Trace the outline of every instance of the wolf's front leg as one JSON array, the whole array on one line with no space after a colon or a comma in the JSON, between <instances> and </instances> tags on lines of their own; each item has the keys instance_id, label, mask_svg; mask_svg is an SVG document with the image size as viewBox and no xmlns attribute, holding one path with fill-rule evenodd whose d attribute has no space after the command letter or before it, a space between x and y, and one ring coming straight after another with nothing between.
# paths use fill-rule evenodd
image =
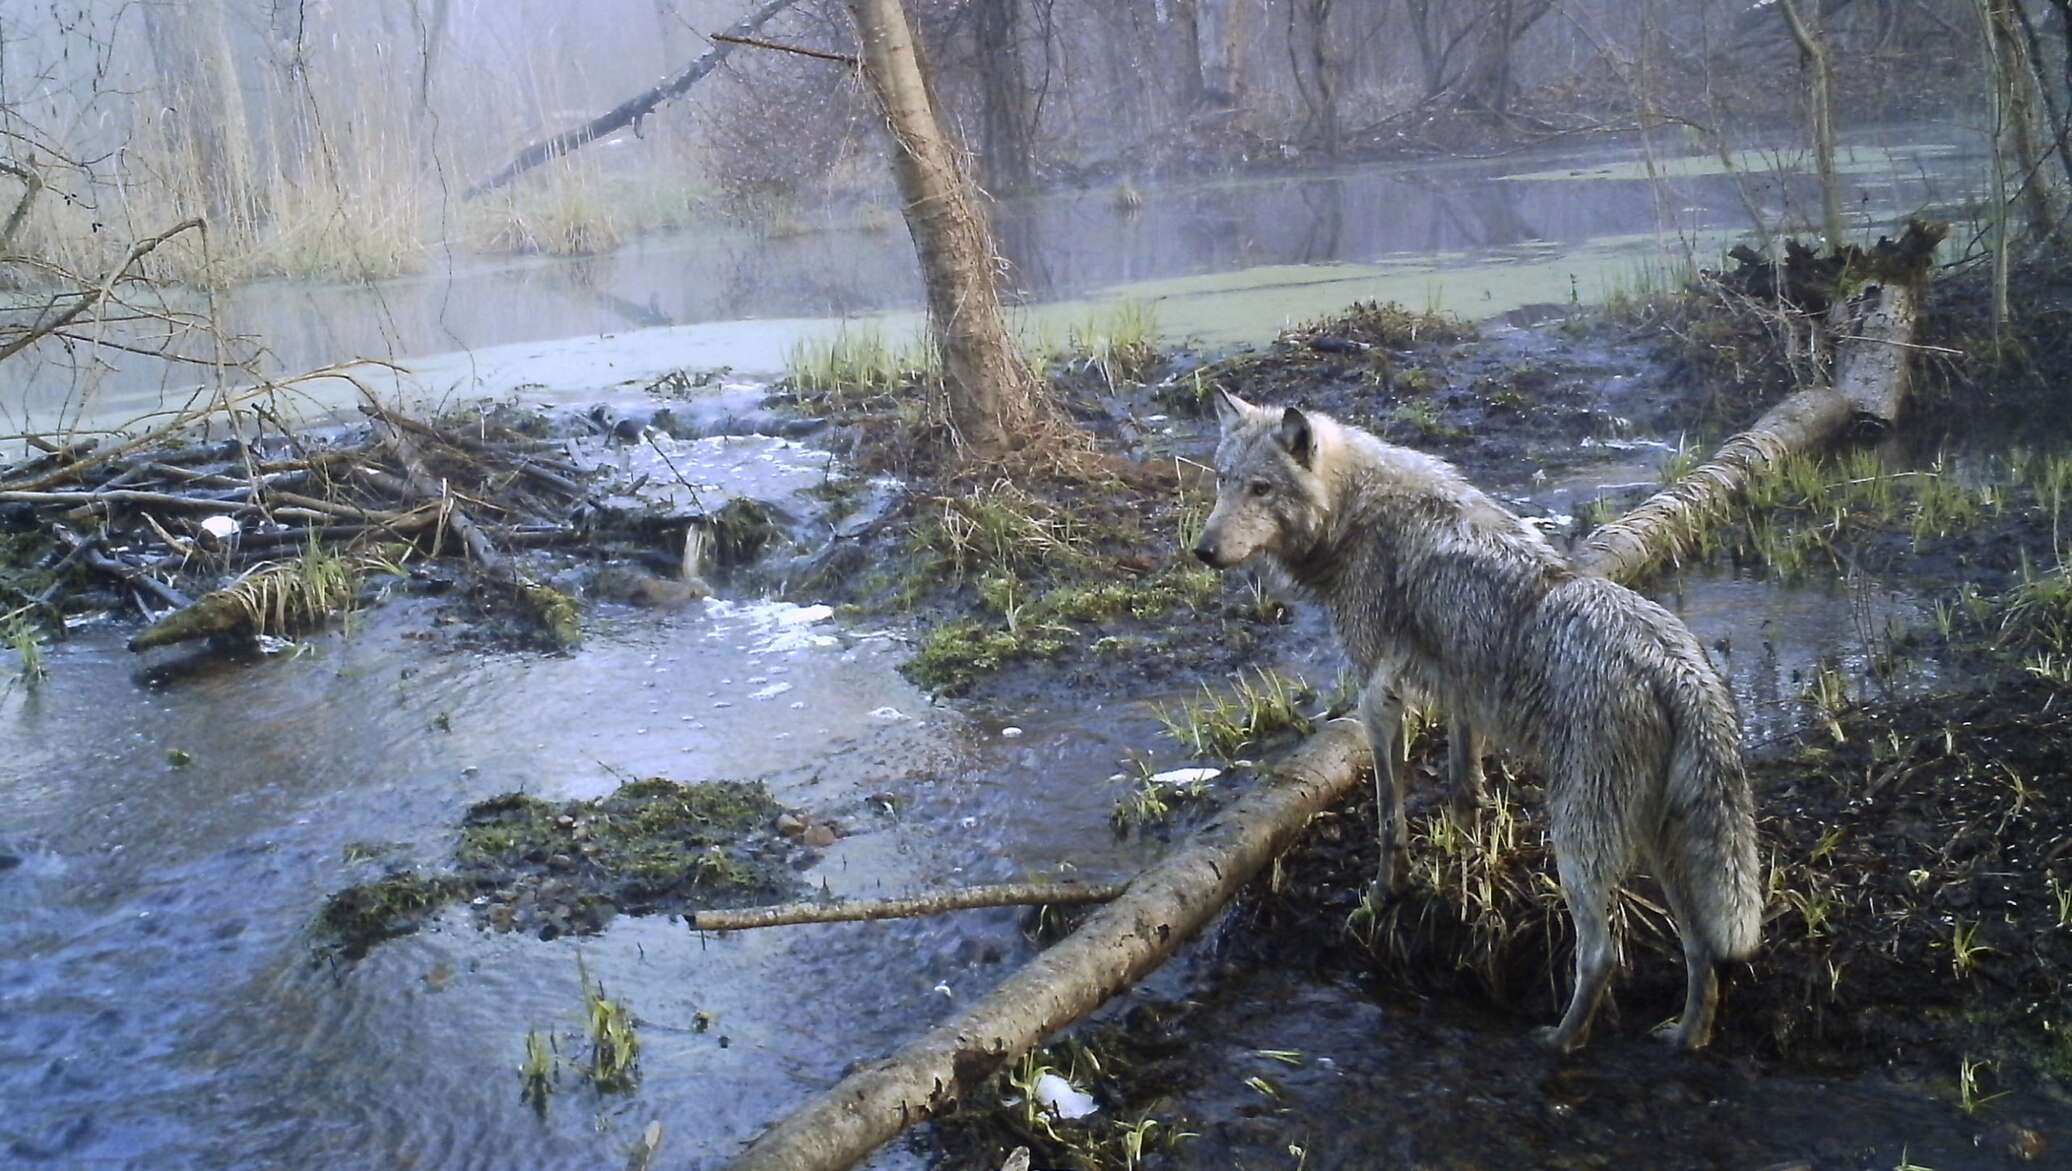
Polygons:
<instances>
[{"instance_id":1,"label":"wolf's front leg","mask_svg":"<svg viewBox=\"0 0 2072 1171\"><path fill-rule=\"evenodd\" d=\"M1408 837L1403 798L1404 714L1402 699L1384 679L1372 679L1361 696L1360 713L1373 755L1379 852L1376 878L1369 897L1377 907L1401 890L1404 874L1402 847Z\"/></svg>"},{"instance_id":2,"label":"wolf's front leg","mask_svg":"<svg viewBox=\"0 0 2072 1171\"><path fill-rule=\"evenodd\" d=\"M1486 745L1483 739L1465 719L1456 715L1451 717L1448 730L1449 746L1449 777L1452 804L1455 811L1464 818L1485 801L1483 758Z\"/></svg>"}]
</instances>

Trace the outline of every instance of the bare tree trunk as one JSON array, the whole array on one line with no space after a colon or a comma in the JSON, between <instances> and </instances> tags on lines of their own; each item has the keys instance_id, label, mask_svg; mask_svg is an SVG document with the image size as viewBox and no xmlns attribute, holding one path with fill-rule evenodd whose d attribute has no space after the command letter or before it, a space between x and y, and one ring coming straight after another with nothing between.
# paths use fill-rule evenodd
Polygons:
<instances>
[{"instance_id":1,"label":"bare tree trunk","mask_svg":"<svg viewBox=\"0 0 2072 1171\"><path fill-rule=\"evenodd\" d=\"M1816 167L1822 191L1823 230L1830 250L1841 249L1845 239L1840 200L1840 184L1835 168L1835 137L1831 107L1832 68L1828 48L1819 26L1808 23L1801 13L1796 0L1778 0L1794 40L1800 48L1807 79Z\"/></svg>"},{"instance_id":2,"label":"bare tree trunk","mask_svg":"<svg viewBox=\"0 0 2072 1171\"><path fill-rule=\"evenodd\" d=\"M2072 189L2072 125L2068 125L2067 99L2072 97L2046 72L2044 47L2036 25L2027 8L2017 3L2014 12L2021 25L2033 82L2043 103L2051 148L2057 155L2059 175L2066 185L2054 192L2054 197L2063 200ZM2067 49L2072 51L2072 29L2060 29L2065 32Z\"/></svg>"},{"instance_id":3,"label":"bare tree trunk","mask_svg":"<svg viewBox=\"0 0 2072 1171\"><path fill-rule=\"evenodd\" d=\"M1423 97L1428 100L1443 92L1448 85L1443 50L1445 13L1451 10L1443 4L1439 4L1438 27L1434 23L1434 7L1436 0L1406 0L1406 11L1417 48L1423 87Z\"/></svg>"},{"instance_id":4,"label":"bare tree trunk","mask_svg":"<svg viewBox=\"0 0 2072 1171\"><path fill-rule=\"evenodd\" d=\"M1498 115L1508 115L1519 88L1515 67L1517 47L1527 33L1545 17L1552 7L1551 0L1484 0L1477 15L1458 36L1465 37L1467 31L1479 27L1478 51L1461 91L1468 105Z\"/></svg>"},{"instance_id":5,"label":"bare tree trunk","mask_svg":"<svg viewBox=\"0 0 2072 1171\"><path fill-rule=\"evenodd\" d=\"M439 55L444 43L450 12L450 0L430 0L430 12L428 17L421 15L421 72L419 90L419 113L429 111L431 89L437 69Z\"/></svg>"},{"instance_id":6,"label":"bare tree trunk","mask_svg":"<svg viewBox=\"0 0 2072 1171\"><path fill-rule=\"evenodd\" d=\"M1242 64L1242 20L1244 5L1237 0L1198 0L1195 15L1196 51L1203 100L1222 109L1236 107L1243 89Z\"/></svg>"},{"instance_id":7,"label":"bare tree trunk","mask_svg":"<svg viewBox=\"0 0 2072 1171\"><path fill-rule=\"evenodd\" d=\"M1308 110L1310 124L1315 128L1319 144L1326 157L1336 158L1340 151L1340 123L1338 103L1343 84L1347 53L1345 46L1334 41L1330 28L1335 0L1296 0L1288 5L1287 38L1292 78Z\"/></svg>"},{"instance_id":8,"label":"bare tree trunk","mask_svg":"<svg viewBox=\"0 0 2072 1171\"><path fill-rule=\"evenodd\" d=\"M845 0L858 27L865 73L878 97L894 139L892 163L927 294L932 339L942 358L951 422L961 443L974 455L997 455L1022 444L1039 418L1039 387L1007 327L994 282L994 253L984 213L936 114L901 0Z\"/></svg>"},{"instance_id":9,"label":"bare tree trunk","mask_svg":"<svg viewBox=\"0 0 2072 1171\"><path fill-rule=\"evenodd\" d=\"M998 195L1028 189L1032 180L1032 138L1027 83L1019 41L1022 0L978 0L973 10L974 33L982 100L981 131L982 171L988 188Z\"/></svg>"},{"instance_id":10,"label":"bare tree trunk","mask_svg":"<svg viewBox=\"0 0 2072 1171\"><path fill-rule=\"evenodd\" d=\"M252 230L257 214L246 109L220 0L197 0L179 8L155 4L144 6L146 36L152 47L166 109L160 118L172 156L192 169L203 198L201 210L214 231L244 234Z\"/></svg>"},{"instance_id":11,"label":"bare tree trunk","mask_svg":"<svg viewBox=\"0 0 2072 1171\"><path fill-rule=\"evenodd\" d=\"M2015 8L2015 0L1982 0L1982 14L1994 55L1993 79L2003 113L2001 139L2015 160L2019 173L2017 179L2031 239L2040 243L2054 238L2060 217L2058 193L2043 164L2047 151L2043 139L2037 77Z\"/></svg>"},{"instance_id":12,"label":"bare tree trunk","mask_svg":"<svg viewBox=\"0 0 2072 1171\"><path fill-rule=\"evenodd\" d=\"M1203 78L1199 63L1198 47L1200 34L1197 14L1200 0L1173 0L1172 17L1178 41L1184 48L1187 60L1195 66L1183 72L1180 78L1182 108L1190 109L1201 105L1204 100Z\"/></svg>"},{"instance_id":13,"label":"bare tree trunk","mask_svg":"<svg viewBox=\"0 0 2072 1171\"><path fill-rule=\"evenodd\" d=\"M686 31L683 20L677 13L675 0L654 0L654 4L657 26L657 43L663 62L672 63L682 59L682 46Z\"/></svg>"}]
</instances>

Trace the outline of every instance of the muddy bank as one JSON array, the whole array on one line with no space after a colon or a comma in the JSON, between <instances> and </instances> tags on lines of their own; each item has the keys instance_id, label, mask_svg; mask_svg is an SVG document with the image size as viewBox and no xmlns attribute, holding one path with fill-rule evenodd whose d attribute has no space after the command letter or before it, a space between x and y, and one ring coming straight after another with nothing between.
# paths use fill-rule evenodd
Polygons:
<instances>
[{"instance_id":1,"label":"muddy bank","mask_svg":"<svg viewBox=\"0 0 2072 1171\"><path fill-rule=\"evenodd\" d=\"M1253 576L1212 574L1187 554L1213 495L1204 473L1214 438L1202 407L1218 387L1261 401L1299 401L1448 457L1566 534L1574 518L1533 507L1522 494L1584 469L1632 466L1614 477L1652 484L1664 444L1642 436L1634 421L1665 393L1660 370L1642 343L1601 332L1570 338L1558 330L1479 329L1446 316L1371 304L1289 332L1268 348L1212 359L1196 354L1146 355L1120 371L1086 359L1056 363L1051 374L1075 420L1093 436L1094 454L1073 468L1018 467L1012 475L947 470L907 429L914 419L899 406L923 397L916 376L852 396L791 391L773 400L832 420L825 439L845 462L892 471L909 482L904 495L867 525L848 528L788 581L789 589L841 602L852 614L905 615L923 626L912 678L942 692L1009 705L1062 687L1116 696L1168 683L1218 678L1324 646L1318 627L1283 630L1302 613Z\"/></svg>"}]
</instances>

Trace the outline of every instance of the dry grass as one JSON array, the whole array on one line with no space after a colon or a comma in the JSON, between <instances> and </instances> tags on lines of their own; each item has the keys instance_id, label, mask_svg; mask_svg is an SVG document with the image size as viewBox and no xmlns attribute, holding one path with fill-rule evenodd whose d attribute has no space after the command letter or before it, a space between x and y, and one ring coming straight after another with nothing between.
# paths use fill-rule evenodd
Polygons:
<instances>
[{"instance_id":1,"label":"dry grass","mask_svg":"<svg viewBox=\"0 0 2072 1171\"><path fill-rule=\"evenodd\" d=\"M1525 820L1517 803L1498 785L1486 803L1464 819L1447 809L1410 819L1409 885L1404 895L1379 909L1364 901L1347 921L1347 929L1365 950L1390 969L1407 976L1469 973L1495 1001L1515 1002L1529 983L1547 983L1553 1004L1560 1006L1548 974L1558 970L1557 957L1573 948L1574 934L1554 871L1551 849L1542 828ZM1620 890L1612 909L1614 938L1670 957L1679 954L1668 911L1627 884Z\"/></svg>"}]
</instances>

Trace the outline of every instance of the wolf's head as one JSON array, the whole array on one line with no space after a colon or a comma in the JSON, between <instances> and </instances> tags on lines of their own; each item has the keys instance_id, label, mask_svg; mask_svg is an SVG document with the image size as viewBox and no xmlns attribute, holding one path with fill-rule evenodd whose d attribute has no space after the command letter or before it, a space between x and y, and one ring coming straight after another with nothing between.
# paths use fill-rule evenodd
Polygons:
<instances>
[{"instance_id":1,"label":"wolf's head","mask_svg":"<svg viewBox=\"0 0 2072 1171\"><path fill-rule=\"evenodd\" d=\"M1218 498L1193 551L1200 560L1215 568L1229 568L1261 553L1285 560L1299 559L1316 545L1330 511L1324 478L1319 473L1319 423L1296 408L1261 408L1220 390L1215 398L1222 434L1215 456Z\"/></svg>"}]
</instances>

